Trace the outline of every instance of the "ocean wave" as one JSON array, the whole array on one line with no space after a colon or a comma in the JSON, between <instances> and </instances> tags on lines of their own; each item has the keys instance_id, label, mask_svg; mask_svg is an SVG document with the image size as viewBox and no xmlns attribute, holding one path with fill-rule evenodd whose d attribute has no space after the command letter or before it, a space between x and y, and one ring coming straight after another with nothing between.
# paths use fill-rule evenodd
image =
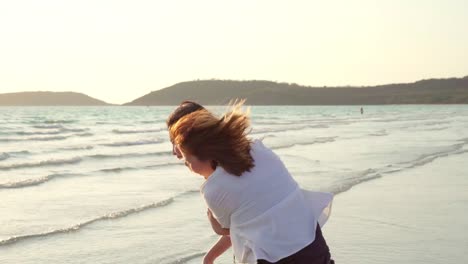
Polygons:
<instances>
[{"instance_id":1,"label":"ocean wave","mask_svg":"<svg viewBox=\"0 0 468 264\"><path fill-rule=\"evenodd\" d=\"M76 232L89 225L100 221L117 219L125 217L145 211L152 209L160 208L169 205L174 202L174 199L186 195L200 192L197 190L189 190L164 200L147 204L140 206L114 212L79 223L75 225L46 232L16 236L11 237L0 241L0 246L5 246L14 244L19 242L36 238L48 237L54 235L58 234Z\"/></svg>"},{"instance_id":2,"label":"ocean wave","mask_svg":"<svg viewBox=\"0 0 468 264\"><path fill-rule=\"evenodd\" d=\"M47 176L31 179L29 179L13 182L0 183L0 189L11 189L22 188L40 185L51 180L55 178L61 177L65 177L76 176L80 174L52 174Z\"/></svg>"},{"instance_id":3,"label":"ocean wave","mask_svg":"<svg viewBox=\"0 0 468 264\"><path fill-rule=\"evenodd\" d=\"M299 126L295 125L295 126L282 127L264 128L256 129L252 129L252 130L249 134L253 135L257 134L272 133L282 132L293 131L308 129L313 128L327 128L330 126L323 124L315 124L313 125L303 125Z\"/></svg>"},{"instance_id":4,"label":"ocean wave","mask_svg":"<svg viewBox=\"0 0 468 264\"><path fill-rule=\"evenodd\" d=\"M0 156L0 161L5 160L11 157L10 156L8 153L1 153Z\"/></svg>"},{"instance_id":5,"label":"ocean wave","mask_svg":"<svg viewBox=\"0 0 468 264\"><path fill-rule=\"evenodd\" d=\"M22 131L15 132L15 134L24 136L35 135L56 135L62 133L62 131L58 130L55 130L51 131L36 131L32 132Z\"/></svg>"},{"instance_id":6,"label":"ocean wave","mask_svg":"<svg viewBox=\"0 0 468 264\"><path fill-rule=\"evenodd\" d=\"M337 137L321 137L323 138L318 138L311 140L313 141L299 142L289 143L274 145L271 146L271 149L276 149L274 150L281 149L290 148L296 146L300 146L318 144L325 143L334 142Z\"/></svg>"},{"instance_id":7,"label":"ocean wave","mask_svg":"<svg viewBox=\"0 0 468 264\"><path fill-rule=\"evenodd\" d=\"M122 130L116 129L112 130L113 133L120 134L129 134L146 133L151 133L160 132L166 130L161 128L159 129L155 129L137 130Z\"/></svg>"},{"instance_id":8,"label":"ocean wave","mask_svg":"<svg viewBox=\"0 0 468 264\"><path fill-rule=\"evenodd\" d=\"M60 148L57 150L68 151L85 150L90 150L94 148L94 147L89 145L88 146L84 146L70 147Z\"/></svg>"},{"instance_id":9,"label":"ocean wave","mask_svg":"<svg viewBox=\"0 0 468 264\"><path fill-rule=\"evenodd\" d=\"M181 161L177 161L173 162L170 162L157 164L153 165L149 165L143 168L147 169L150 169L163 167L174 166L185 166L185 164Z\"/></svg>"},{"instance_id":10,"label":"ocean wave","mask_svg":"<svg viewBox=\"0 0 468 264\"><path fill-rule=\"evenodd\" d=\"M21 138L0 138L0 142L15 142L32 141L46 141L63 140L69 137L67 136L52 136L50 137L39 137Z\"/></svg>"},{"instance_id":11,"label":"ocean wave","mask_svg":"<svg viewBox=\"0 0 468 264\"><path fill-rule=\"evenodd\" d=\"M11 164L0 166L0 171L4 171L18 169L40 167L52 166L56 166L70 164L76 164L81 162L84 160L95 159L99 160L106 159L133 158L149 156L169 156L173 155L171 151L165 151L161 152L135 153L109 154L98 154L79 156L67 159L53 159L40 161L36 162L22 163ZM169 166L183 164L179 161L177 162L173 162L151 165L144 167L124 167L105 169L99 171L106 172L120 172L126 170L144 169L151 168ZM5 160L9 158L14 154L31 154L27 151L20 151L18 152L12 152L4 153L0 154L0 160ZM84 146L82 147L63 148L62 150L68 150L72 151L92 149L92 146Z\"/></svg>"},{"instance_id":12,"label":"ocean wave","mask_svg":"<svg viewBox=\"0 0 468 264\"><path fill-rule=\"evenodd\" d=\"M33 141L55 141L64 140L73 137L87 137L95 135L93 134L88 132L86 133L72 134L68 135L54 136L47 136L43 137L37 136L37 137L17 138L9 138L11 137L4 138L0 138L0 142L14 142ZM39 135L44 135L42 134L36 134Z\"/></svg>"},{"instance_id":13,"label":"ocean wave","mask_svg":"<svg viewBox=\"0 0 468 264\"><path fill-rule=\"evenodd\" d=\"M99 170L99 172L110 173L119 173L123 171L133 170L146 169L152 169L164 167L177 166L185 166L183 162L179 161L177 162L172 162L162 163L151 165L150 165L143 167L120 167L103 169Z\"/></svg>"},{"instance_id":14,"label":"ocean wave","mask_svg":"<svg viewBox=\"0 0 468 264\"><path fill-rule=\"evenodd\" d=\"M200 258L204 256L207 253L205 252L198 252L200 253L195 253L187 255L188 256L178 257L174 257L175 260L167 261L169 262L164 262L164 264L181 264L186 263L194 259Z\"/></svg>"},{"instance_id":15,"label":"ocean wave","mask_svg":"<svg viewBox=\"0 0 468 264\"><path fill-rule=\"evenodd\" d=\"M451 121L433 121L429 122L413 123L412 123L408 125L404 125L397 128L403 129L416 130L420 130L424 131L428 130L432 130L431 128L425 128L427 127L431 127L435 126L446 125L451 123ZM434 130L437 130L437 126L436 128Z\"/></svg>"},{"instance_id":16,"label":"ocean wave","mask_svg":"<svg viewBox=\"0 0 468 264\"><path fill-rule=\"evenodd\" d=\"M54 129L63 128L63 126L61 125L35 125L32 127L40 129Z\"/></svg>"},{"instance_id":17,"label":"ocean wave","mask_svg":"<svg viewBox=\"0 0 468 264\"><path fill-rule=\"evenodd\" d=\"M163 142L162 140L158 139L154 140L147 140L133 141L129 141L119 142L100 144L103 146L115 147L132 146L139 145L154 144L158 144Z\"/></svg>"},{"instance_id":18,"label":"ocean wave","mask_svg":"<svg viewBox=\"0 0 468 264\"><path fill-rule=\"evenodd\" d=\"M49 141L64 140L70 137L68 136L52 136L50 137L33 137L24 139L24 141ZM19 141L21 141L20 139Z\"/></svg>"},{"instance_id":19,"label":"ocean wave","mask_svg":"<svg viewBox=\"0 0 468 264\"><path fill-rule=\"evenodd\" d=\"M387 136L388 134L385 129L384 130L380 130L373 133L370 133L369 136Z\"/></svg>"},{"instance_id":20,"label":"ocean wave","mask_svg":"<svg viewBox=\"0 0 468 264\"><path fill-rule=\"evenodd\" d=\"M74 134L74 136L81 137L89 137L94 135L93 133L87 132L88 133L84 133Z\"/></svg>"},{"instance_id":21,"label":"ocean wave","mask_svg":"<svg viewBox=\"0 0 468 264\"><path fill-rule=\"evenodd\" d=\"M46 120L44 121L43 122L43 123L48 124L68 124L77 122L77 120Z\"/></svg>"},{"instance_id":22,"label":"ocean wave","mask_svg":"<svg viewBox=\"0 0 468 264\"><path fill-rule=\"evenodd\" d=\"M441 157L445 157L451 155L462 154L468 152L468 150L466 150L462 149L464 145L468 144L466 143L459 143L461 144L456 144L449 147L448 149L440 151L434 153L426 154L420 156L416 159L408 162L404 162L397 164L399 165L406 169L422 166L426 164L430 163L437 159Z\"/></svg>"},{"instance_id":23,"label":"ocean wave","mask_svg":"<svg viewBox=\"0 0 468 264\"><path fill-rule=\"evenodd\" d=\"M163 121L153 120L145 120L147 121L141 121L140 123L146 124L150 124L159 123Z\"/></svg>"},{"instance_id":24,"label":"ocean wave","mask_svg":"<svg viewBox=\"0 0 468 264\"><path fill-rule=\"evenodd\" d=\"M254 126L257 125L293 125L297 124L297 120L296 122L292 121L287 121L283 120L281 121L252 121L252 122Z\"/></svg>"},{"instance_id":25,"label":"ocean wave","mask_svg":"<svg viewBox=\"0 0 468 264\"><path fill-rule=\"evenodd\" d=\"M154 208L162 207L168 205L173 202L174 198L170 198L165 200L125 210L115 212L83 222L66 228L56 229L48 232L10 237L10 238L0 241L0 246L4 246L9 245L33 238L46 237L57 234L75 232L81 229L86 226L96 222L104 220L108 220L120 218L143 211Z\"/></svg>"},{"instance_id":26,"label":"ocean wave","mask_svg":"<svg viewBox=\"0 0 468 264\"><path fill-rule=\"evenodd\" d=\"M81 162L83 160L79 157L73 157L75 158L65 159L54 159L36 162L30 163L23 163L0 166L0 170L10 170L26 168L41 167L50 166L54 166L68 164L76 164Z\"/></svg>"},{"instance_id":27,"label":"ocean wave","mask_svg":"<svg viewBox=\"0 0 468 264\"><path fill-rule=\"evenodd\" d=\"M139 153L132 153L112 154L98 154L86 156L89 158L96 159L104 159L123 158L143 157L148 156L171 156L173 152L169 151L164 151L166 152L159 152Z\"/></svg>"},{"instance_id":28,"label":"ocean wave","mask_svg":"<svg viewBox=\"0 0 468 264\"><path fill-rule=\"evenodd\" d=\"M123 171L132 170L136 170L139 168L133 167L118 167L116 168L112 168L98 170L101 172L108 173L119 173Z\"/></svg>"},{"instance_id":29,"label":"ocean wave","mask_svg":"<svg viewBox=\"0 0 468 264\"><path fill-rule=\"evenodd\" d=\"M461 139L462 143L452 145L443 150L432 153L422 155L415 159L410 161L395 164L391 164L381 168L373 169L369 169L355 175L347 179L340 183L333 186L328 190L335 194L344 192L361 183L380 178L384 175L399 172L428 164L439 158L448 156L461 154L468 153L468 149L463 149L464 146L468 144L468 138L464 139Z\"/></svg>"},{"instance_id":30,"label":"ocean wave","mask_svg":"<svg viewBox=\"0 0 468 264\"><path fill-rule=\"evenodd\" d=\"M21 150L23 151L17 151L7 152L11 155L27 155L32 153L26 150Z\"/></svg>"},{"instance_id":31,"label":"ocean wave","mask_svg":"<svg viewBox=\"0 0 468 264\"><path fill-rule=\"evenodd\" d=\"M436 127L434 128L427 128L422 131L439 131L448 129L451 127Z\"/></svg>"},{"instance_id":32,"label":"ocean wave","mask_svg":"<svg viewBox=\"0 0 468 264\"><path fill-rule=\"evenodd\" d=\"M445 124L449 124L452 122L450 121L429 121L431 122L426 122L422 124L425 126L435 126Z\"/></svg>"},{"instance_id":33,"label":"ocean wave","mask_svg":"<svg viewBox=\"0 0 468 264\"><path fill-rule=\"evenodd\" d=\"M341 181L337 184L333 185L328 191L329 191L335 195L345 192L352 188L352 187L364 182L383 177L382 176L382 175L375 170L373 169L368 169L366 170L358 173L346 179Z\"/></svg>"},{"instance_id":34,"label":"ocean wave","mask_svg":"<svg viewBox=\"0 0 468 264\"><path fill-rule=\"evenodd\" d=\"M88 128L68 128L62 127L64 128L60 129L60 131L65 132L85 132L91 130Z\"/></svg>"}]
</instances>

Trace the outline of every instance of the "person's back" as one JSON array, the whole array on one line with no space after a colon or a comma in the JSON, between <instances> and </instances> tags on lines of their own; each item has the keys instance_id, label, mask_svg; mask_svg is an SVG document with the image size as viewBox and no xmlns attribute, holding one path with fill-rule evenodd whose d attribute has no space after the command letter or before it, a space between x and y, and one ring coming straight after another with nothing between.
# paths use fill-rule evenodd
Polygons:
<instances>
[{"instance_id":1,"label":"person's back","mask_svg":"<svg viewBox=\"0 0 468 264\"><path fill-rule=\"evenodd\" d=\"M231 217L235 218L236 222L241 223L252 219L262 214L273 207L299 187L291 176L277 155L263 145L261 141L257 140L252 143L251 153L254 160L254 166L250 172L246 172L239 177L235 177L225 172L220 166L205 184L216 185L216 188L209 188L218 193L224 193L225 199L231 201L233 204L226 204L234 213ZM215 194L205 192L204 195L213 197Z\"/></svg>"},{"instance_id":2,"label":"person's back","mask_svg":"<svg viewBox=\"0 0 468 264\"><path fill-rule=\"evenodd\" d=\"M204 184L201 190L208 205L216 214L217 218L223 227L231 229L231 238L234 249L238 253L236 257L242 262L260 259L275 261L299 251L314 241L317 227L317 218L312 208L308 207L307 202L299 187L277 155L263 145L262 141L255 141L252 145L251 153L255 164L250 172L246 172L238 177L231 175L219 167ZM328 252L328 247L323 243L320 250Z\"/></svg>"}]
</instances>

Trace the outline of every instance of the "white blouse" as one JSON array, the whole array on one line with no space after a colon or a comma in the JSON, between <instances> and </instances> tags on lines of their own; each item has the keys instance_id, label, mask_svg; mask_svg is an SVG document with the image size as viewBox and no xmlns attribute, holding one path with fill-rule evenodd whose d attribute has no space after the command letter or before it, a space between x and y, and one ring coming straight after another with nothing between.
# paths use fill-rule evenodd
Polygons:
<instances>
[{"instance_id":1,"label":"white blouse","mask_svg":"<svg viewBox=\"0 0 468 264\"><path fill-rule=\"evenodd\" d=\"M235 258L240 263L257 263L257 259L264 259L270 262L275 262L297 252L314 241L317 221L321 226L326 222L330 214L333 195L329 193L314 192L301 190L277 155L263 145L261 141L257 140L252 143L251 154L254 160L254 166L250 172L245 172L240 177L227 173L220 165L201 187L201 192L208 206L223 228L229 228Z\"/></svg>"}]
</instances>

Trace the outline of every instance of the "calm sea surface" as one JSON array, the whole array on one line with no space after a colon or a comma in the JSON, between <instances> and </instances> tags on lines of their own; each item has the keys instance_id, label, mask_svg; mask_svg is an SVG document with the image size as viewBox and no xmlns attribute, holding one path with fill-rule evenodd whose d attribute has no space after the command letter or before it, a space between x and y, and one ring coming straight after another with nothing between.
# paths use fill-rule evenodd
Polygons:
<instances>
[{"instance_id":1,"label":"calm sea surface","mask_svg":"<svg viewBox=\"0 0 468 264\"><path fill-rule=\"evenodd\" d=\"M173 107L0 107L0 263L163 263L200 263L201 257L216 239L205 217L206 208L197 189L204 182L201 177L190 173L171 153L171 147L165 127L165 120ZM468 105L434 106L418 105L396 106L366 106L362 116L357 106L264 106L252 108L252 138L260 138L279 155L301 186L306 189L328 191L337 194L337 201L353 187L371 181L382 181L386 178L412 170L426 168L437 161L456 157L467 160L465 166L440 165L447 174L454 169L468 177ZM331 248L338 255L358 255L363 260L368 255L381 260L372 263L393 263L389 260L393 254L406 254L410 256L423 253L407 245L394 245L384 256L372 256L372 247L353 249L343 246ZM430 239L442 251L446 248L468 250L468 241L462 236L456 238L446 237ZM468 222L467 212L460 213L467 203L454 197L441 204L453 205L453 211L445 209L444 214L453 214L459 221ZM424 171L425 177L437 180L446 177L439 168ZM339 226L351 244L349 233L357 227L344 223ZM454 187L453 192L468 192L468 180ZM383 233L377 239L382 243L399 233L398 229L394 234ZM333 238L340 238L339 230L324 229ZM232 263L231 256L226 254L219 263ZM370 222L361 222L369 230L379 227ZM217 113L221 113L226 107L210 107ZM408 181L414 183L425 181L423 176ZM362 233L357 242L366 241L366 234ZM438 198L438 193L433 191L428 196ZM467 257L458 263L468 263ZM443 263L436 258L433 263Z\"/></svg>"}]
</instances>

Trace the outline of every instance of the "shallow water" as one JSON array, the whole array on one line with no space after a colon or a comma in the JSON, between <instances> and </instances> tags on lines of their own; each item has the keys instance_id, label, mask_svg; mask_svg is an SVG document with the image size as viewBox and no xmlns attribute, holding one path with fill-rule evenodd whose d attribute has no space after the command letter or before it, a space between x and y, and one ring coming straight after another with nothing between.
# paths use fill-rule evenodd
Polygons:
<instances>
[{"instance_id":1,"label":"shallow water","mask_svg":"<svg viewBox=\"0 0 468 264\"><path fill-rule=\"evenodd\" d=\"M172 107L0 107L0 263L198 263L201 256L216 239L205 218L205 207L197 190L203 178L191 174L172 154L164 122ZM468 141L468 106L459 105L443 106L412 105L413 106L366 106L364 115L359 114L359 106L257 106L252 108L252 138L260 138L279 155L303 188L342 193L359 184L429 166L437 160L454 156L466 156ZM436 170L426 172L432 177L445 177ZM226 254L220 263L231 263L231 257ZM341 257L341 252L347 248L331 249ZM210 107L219 114L225 107ZM461 173L468 175L468 169L463 168ZM348 231L354 230L355 226L350 225Z\"/></svg>"}]
</instances>

